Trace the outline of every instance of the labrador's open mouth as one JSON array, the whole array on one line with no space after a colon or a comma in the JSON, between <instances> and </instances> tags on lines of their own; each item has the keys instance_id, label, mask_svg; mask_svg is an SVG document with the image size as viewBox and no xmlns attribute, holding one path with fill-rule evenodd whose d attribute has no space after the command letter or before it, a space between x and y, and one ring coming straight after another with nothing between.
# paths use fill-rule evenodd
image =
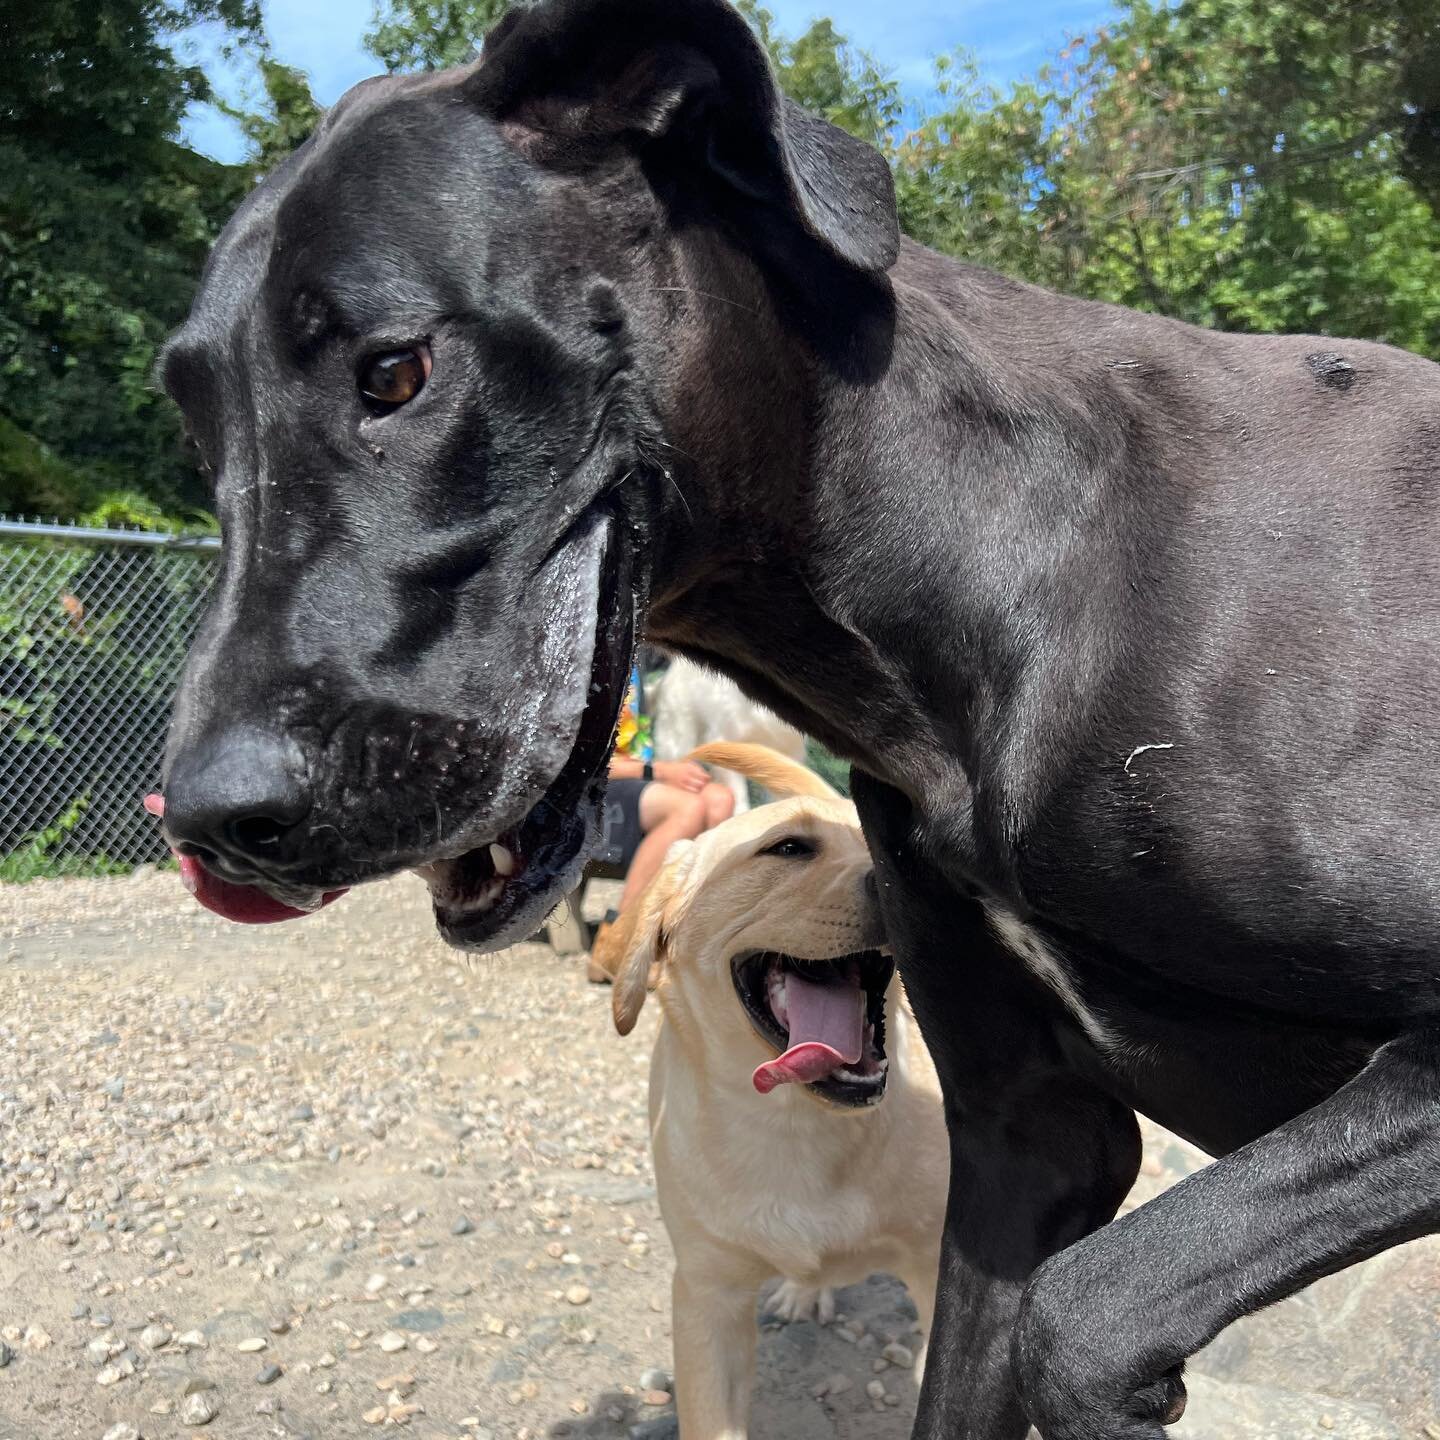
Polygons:
<instances>
[{"instance_id":1,"label":"labrador's open mouth","mask_svg":"<svg viewBox=\"0 0 1440 1440\"><path fill-rule=\"evenodd\" d=\"M822 960L802 959L773 952L748 952L732 961L732 979L740 1002L758 1035L777 1052L777 1058L758 1067L753 1077L756 1089L764 1093L783 1083L803 1083L823 1098L846 1107L865 1107L882 1099L889 1067L885 1051L885 994L896 969L892 959L873 949Z\"/></svg>"}]
</instances>

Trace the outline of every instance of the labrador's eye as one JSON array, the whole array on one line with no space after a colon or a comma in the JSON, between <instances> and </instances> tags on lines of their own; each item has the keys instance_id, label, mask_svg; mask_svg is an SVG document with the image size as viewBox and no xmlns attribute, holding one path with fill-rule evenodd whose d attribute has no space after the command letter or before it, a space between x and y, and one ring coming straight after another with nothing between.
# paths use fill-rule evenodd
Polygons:
<instances>
[{"instance_id":1,"label":"labrador's eye","mask_svg":"<svg viewBox=\"0 0 1440 1440\"><path fill-rule=\"evenodd\" d=\"M812 842L798 837L787 837L761 851L759 854L784 858L809 858L817 853L816 848Z\"/></svg>"},{"instance_id":2,"label":"labrador's eye","mask_svg":"<svg viewBox=\"0 0 1440 1440\"><path fill-rule=\"evenodd\" d=\"M387 413L412 400L421 391L431 372L432 362L428 346L417 346L367 357L361 364L358 381L361 394L378 413Z\"/></svg>"}]
</instances>

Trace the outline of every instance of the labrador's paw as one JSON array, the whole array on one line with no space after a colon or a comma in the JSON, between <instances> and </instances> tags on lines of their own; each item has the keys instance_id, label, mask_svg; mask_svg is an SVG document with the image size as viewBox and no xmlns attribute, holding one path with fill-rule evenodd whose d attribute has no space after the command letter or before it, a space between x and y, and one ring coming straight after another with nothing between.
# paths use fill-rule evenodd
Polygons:
<instances>
[{"instance_id":1,"label":"labrador's paw","mask_svg":"<svg viewBox=\"0 0 1440 1440\"><path fill-rule=\"evenodd\" d=\"M765 1298L765 1309L767 1314L789 1324L814 1318L822 1325L828 1325L835 1317L834 1291L830 1288L811 1286L789 1280L778 1280Z\"/></svg>"}]
</instances>

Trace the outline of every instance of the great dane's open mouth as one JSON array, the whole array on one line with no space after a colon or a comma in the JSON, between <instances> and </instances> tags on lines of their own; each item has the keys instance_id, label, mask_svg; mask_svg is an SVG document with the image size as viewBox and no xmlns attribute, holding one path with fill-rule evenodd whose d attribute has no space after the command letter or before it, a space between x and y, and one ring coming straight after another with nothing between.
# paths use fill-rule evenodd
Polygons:
<instances>
[{"instance_id":1,"label":"great dane's open mouth","mask_svg":"<svg viewBox=\"0 0 1440 1440\"><path fill-rule=\"evenodd\" d=\"M517 823L455 855L442 855L416 868L429 885L438 925L446 939L457 946L484 945L501 935L523 933L526 926L538 924L575 882L596 823L634 643L634 603L623 553L608 515L598 533L603 545L586 577L586 593L593 593L593 637L586 702L580 713L568 758L538 800Z\"/></svg>"},{"instance_id":2,"label":"great dane's open mouth","mask_svg":"<svg viewBox=\"0 0 1440 1440\"><path fill-rule=\"evenodd\" d=\"M206 908L238 922L264 923L296 918L339 899L351 885L409 868L424 877L430 889L438 925L447 940L459 946L486 947L531 933L576 880L595 825L634 643L637 601L628 553L614 513L603 499L587 509L546 558L536 588L546 611L532 671L514 671L507 679L522 694L508 738L520 749L553 757L535 798L512 799L494 820L482 812L446 823L439 806L426 846L397 847L392 859L368 862L359 874L338 876L340 883L312 885L269 876L251 878L226 857L202 845L183 840L176 849L186 886ZM438 744L451 757L438 762L439 772L466 767L466 724L462 720ZM146 806L162 818L167 805L158 794Z\"/></svg>"}]
</instances>

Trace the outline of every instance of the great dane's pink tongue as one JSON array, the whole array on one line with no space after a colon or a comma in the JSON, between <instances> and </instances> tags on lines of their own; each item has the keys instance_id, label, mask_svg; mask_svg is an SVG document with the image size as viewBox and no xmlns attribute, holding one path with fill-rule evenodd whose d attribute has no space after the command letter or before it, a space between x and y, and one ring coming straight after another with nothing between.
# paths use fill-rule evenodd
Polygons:
<instances>
[{"instance_id":1,"label":"great dane's pink tongue","mask_svg":"<svg viewBox=\"0 0 1440 1440\"><path fill-rule=\"evenodd\" d=\"M257 887L231 883L212 874L195 858L176 853L182 883L202 906L223 917L239 923L272 923L301 917L312 912L285 905ZM157 793L145 796L143 804L148 813L158 818L164 816L164 798ZM322 908L347 892L343 889L325 893L317 908Z\"/></svg>"},{"instance_id":2,"label":"great dane's pink tongue","mask_svg":"<svg viewBox=\"0 0 1440 1440\"><path fill-rule=\"evenodd\" d=\"M785 974L785 1007L788 1014L790 1046L782 1055L757 1067L752 1077L755 1090L766 1095L779 1085L790 1083L808 1084L824 1078L843 1066L856 1064L863 1054L863 1032L865 1016L865 991L856 978L853 983L818 984L792 972Z\"/></svg>"}]
</instances>

